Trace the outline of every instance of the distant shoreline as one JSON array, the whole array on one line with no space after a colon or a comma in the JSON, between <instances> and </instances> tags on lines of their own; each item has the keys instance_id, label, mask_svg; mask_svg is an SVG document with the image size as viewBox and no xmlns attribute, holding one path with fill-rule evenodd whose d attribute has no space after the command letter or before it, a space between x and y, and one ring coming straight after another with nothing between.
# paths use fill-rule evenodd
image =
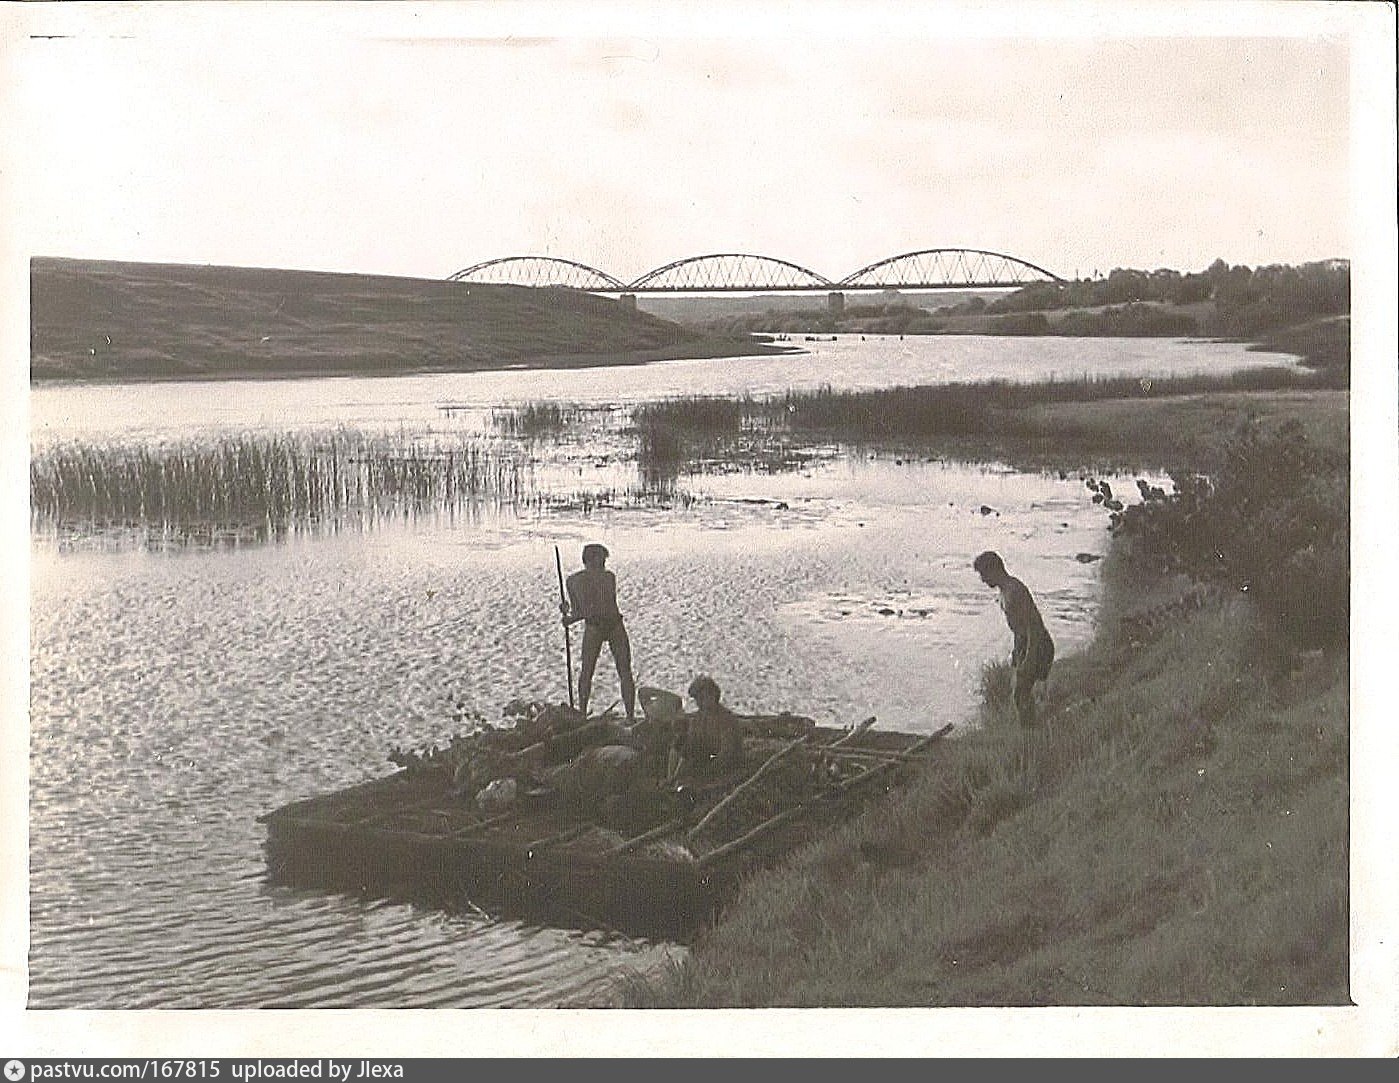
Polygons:
<instances>
[{"instance_id":1,"label":"distant shoreline","mask_svg":"<svg viewBox=\"0 0 1399 1083\"><path fill-rule=\"evenodd\" d=\"M1186 305L1132 304L1115 308L964 314L939 319L936 326L904 326L896 319L812 313L747 317L724 326L685 326L584 291L285 270L37 258L31 261L30 386L229 380L326 378L593 368L645 364L661 361L776 356L803 352L801 336L818 341L833 335L982 335L1028 337L1106 337L1228 340L1299 356L1306 365L1348 378L1350 321L1345 314L1312 315L1279 326L1277 313L1247 334L1199 336L1209 300Z\"/></svg>"},{"instance_id":2,"label":"distant shoreline","mask_svg":"<svg viewBox=\"0 0 1399 1083\"><path fill-rule=\"evenodd\" d=\"M635 366L668 361L753 357L805 353L802 349L778 347L755 341L729 350L717 345L714 349L681 348L670 350L621 351L593 354L554 354L482 364L441 364L395 367L342 365L300 369L232 369L221 372L140 372L121 375L95 374L56 375L31 371L30 388L165 383L272 381L336 378L386 378L425 375L466 375L482 373L537 371L560 371L609 367Z\"/></svg>"}]
</instances>

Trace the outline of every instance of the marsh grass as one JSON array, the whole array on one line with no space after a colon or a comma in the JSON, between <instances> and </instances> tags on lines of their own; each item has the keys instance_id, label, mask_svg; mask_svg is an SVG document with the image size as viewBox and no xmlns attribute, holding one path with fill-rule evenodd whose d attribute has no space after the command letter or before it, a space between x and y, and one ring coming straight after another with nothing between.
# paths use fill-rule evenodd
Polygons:
<instances>
[{"instance_id":1,"label":"marsh grass","mask_svg":"<svg viewBox=\"0 0 1399 1083\"><path fill-rule=\"evenodd\" d=\"M530 449L517 443L405 433L372 433L338 429L308 433L230 435L165 443L61 444L35 454L30 463L31 526L92 544L160 546L186 544L222 546L265 541L308 529L322 534L437 513L472 516L503 510L589 515L602 510L690 508L695 498L675 484L679 469L643 472L636 485L552 490L539 484Z\"/></svg>"},{"instance_id":2,"label":"marsh grass","mask_svg":"<svg viewBox=\"0 0 1399 1083\"><path fill-rule=\"evenodd\" d=\"M821 389L766 398L683 397L637 406L632 416L642 460L663 465L716 459L781 458L782 451L826 443L940 456L967 462L1001 462L1029 470L1170 470L1185 462L1209 463L1218 451L1219 438L1245 418L1257 417L1269 427L1294 418L1326 443L1348 443L1348 392L1328 388L1324 374L1276 366L1224 374L1163 378L1091 377L1022 383L1001 380L854 392Z\"/></svg>"},{"instance_id":3,"label":"marsh grass","mask_svg":"<svg viewBox=\"0 0 1399 1083\"><path fill-rule=\"evenodd\" d=\"M637 510L658 510L689 509L702 501L695 495L674 486L642 484L633 486L577 490L565 493L539 494L536 501L538 506L551 512L564 512L590 515L600 511Z\"/></svg>"},{"instance_id":4,"label":"marsh grass","mask_svg":"<svg viewBox=\"0 0 1399 1083\"><path fill-rule=\"evenodd\" d=\"M1238 599L1219 599L1158 625L1107 618L1092 649L1057 662L1036 729L1015 723L1004 666L988 669L983 725L944 746L940 757L893 797L809 846L779 870L754 876L676 974L628 997L634 1005L752 1006L1345 1004L1348 998L1347 663L1343 653L1311 659L1307 671L1272 681L1251 662L1252 613ZM1115 561L1109 576L1110 612L1128 618L1145 596L1129 585L1132 573ZM1160 581L1149 588L1168 598L1176 586Z\"/></svg>"},{"instance_id":5,"label":"marsh grass","mask_svg":"<svg viewBox=\"0 0 1399 1083\"><path fill-rule=\"evenodd\" d=\"M1002 380L897 388L875 391L838 391L828 388L758 399L748 397L728 399L705 396L683 397L638 406L633 417L640 431L659 429L675 434L727 435L747 429L822 433L849 440L954 436L1034 435L1038 429L1022 414L1032 407L1056 403L1088 403L1129 399L1151 399L1207 393L1282 390L1316 386L1316 376L1293 368L1269 367L1224 374L1158 378L1088 376L1029 383Z\"/></svg>"},{"instance_id":6,"label":"marsh grass","mask_svg":"<svg viewBox=\"0 0 1399 1083\"><path fill-rule=\"evenodd\" d=\"M121 524L171 528L270 524L273 528L332 521L351 511L388 514L455 509L480 503L511 504L533 497L529 466L509 450L471 440L456 441L395 434L370 434L344 429L321 433L242 434L158 444L63 444L41 451L30 460L31 517L39 525Z\"/></svg>"},{"instance_id":7,"label":"marsh grass","mask_svg":"<svg viewBox=\"0 0 1399 1083\"><path fill-rule=\"evenodd\" d=\"M491 424L499 432L508 436L524 439L535 439L556 437L579 424L583 420L584 410L579 407L551 402L532 402L520 407L495 409L491 411Z\"/></svg>"}]
</instances>

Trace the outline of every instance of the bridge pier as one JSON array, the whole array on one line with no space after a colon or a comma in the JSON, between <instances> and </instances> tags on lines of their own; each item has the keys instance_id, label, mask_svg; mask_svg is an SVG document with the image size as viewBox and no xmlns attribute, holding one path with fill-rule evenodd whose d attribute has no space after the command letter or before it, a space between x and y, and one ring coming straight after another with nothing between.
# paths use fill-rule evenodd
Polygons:
<instances>
[{"instance_id":1,"label":"bridge pier","mask_svg":"<svg viewBox=\"0 0 1399 1083\"><path fill-rule=\"evenodd\" d=\"M637 311L637 299L635 294L627 293L621 293L618 298L619 304L625 309L633 312Z\"/></svg>"},{"instance_id":2,"label":"bridge pier","mask_svg":"<svg viewBox=\"0 0 1399 1083\"><path fill-rule=\"evenodd\" d=\"M828 294L828 312L834 316L839 316L844 313L845 305L845 296L843 292L832 292Z\"/></svg>"}]
</instances>

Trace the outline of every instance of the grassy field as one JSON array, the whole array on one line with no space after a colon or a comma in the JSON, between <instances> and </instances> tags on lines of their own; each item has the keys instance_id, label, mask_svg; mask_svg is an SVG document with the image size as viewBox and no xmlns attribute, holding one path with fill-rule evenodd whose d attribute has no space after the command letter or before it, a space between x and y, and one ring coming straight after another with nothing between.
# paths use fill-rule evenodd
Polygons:
<instances>
[{"instance_id":1,"label":"grassy field","mask_svg":"<svg viewBox=\"0 0 1399 1083\"><path fill-rule=\"evenodd\" d=\"M1082 403L1046 403L1027 406L1020 420L1028 449L1041 448L1041 454L1058 455L1061 446L1076 447L1097 457L1135 463L1154 460L1159 463L1196 461L1208 456L1210 446L1246 418L1253 417L1269 428L1291 419L1299 422L1309 438L1322 446L1347 448L1349 440L1349 392L1337 390L1277 390L1267 391L1223 391L1097 401L1089 409Z\"/></svg>"},{"instance_id":2,"label":"grassy field","mask_svg":"<svg viewBox=\"0 0 1399 1083\"><path fill-rule=\"evenodd\" d=\"M679 357L727 356L767 352L745 336L709 335L622 307L616 301L576 291L375 276L260 269L39 259L31 262L31 379L80 380L259 377L497 369L514 363L560 367L629 363Z\"/></svg>"},{"instance_id":3,"label":"grassy field","mask_svg":"<svg viewBox=\"0 0 1399 1083\"><path fill-rule=\"evenodd\" d=\"M1056 663L1035 729L1014 722L1005 666L987 669L982 725L945 744L938 760L882 804L807 847L780 868L753 876L684 962L664 980L631 989L632 1003L647 1006L1310 1005L1348 1003L1348 650L1273 654L1245 595L1195 588L1181 578L1145 574L1116 545L1104 567L1106 600L1092 646ZM1118 423L1209 426L1239 403L1182 401L1123 409ZM1313 432L1343 438L1335 400L1325 393L1266 399L1272 418L1306 417ZM1098 405L1054 404L1065 423L1104 425Z\"/></svg>"}]
</instances>

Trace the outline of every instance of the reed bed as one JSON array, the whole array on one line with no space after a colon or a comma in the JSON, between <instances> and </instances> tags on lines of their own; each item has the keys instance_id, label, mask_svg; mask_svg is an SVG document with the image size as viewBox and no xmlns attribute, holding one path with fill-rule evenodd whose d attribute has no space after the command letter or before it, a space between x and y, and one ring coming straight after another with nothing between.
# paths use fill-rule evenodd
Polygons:
<instances>
[{"instance_id":1,"label":"reed bed","mask_svg":"<svg viewBox=\"0 0 1399 1083\"><path fill-rule=\"evenodd\" d=\"M529 465L510 451L476 440L451 441L400 434L370 434L349 430L305 434L241 434L157 444L61 444L33 456L30 471L31 515L39 524L114 523L154 526L262 523L275 527L332 520L348 512L397 513L458 508L482 502L514 503L533 497Z\"/></svg>"},{"instance_id":2,"label":"reed bed","mask_svg":"<svg viewBox=\"0 0 1399 1083\"><path fill-rule=\"evenodd\" d=\"M511 437L527 439L556 436L581 422L583 411L580 407L549 402L531 402L521 407L495 409L491 411L491 424L498 432Z\"/></svg>"},{"instance_id":3,"label":"reed bed","mask_svg":"<svg viewBox=\"0 0 1399 1083\"><path fill-rule=\"evenodd\" d=\"M538 506L550 512L589 515L602 510L686 510L701 502L700 498L691 493L676 488L673 483L658 482L654 484L644 479L640 484L621 488L609 488L542 495L538 497Z\"/></svg>"},{"instance_id":4,"label":"reed bed","mask_svg":"<svg viewBox=\"0 0 1399 1083\"><path fill-rule=\"evenodd\" d=\"M716 436L757 428L831 434L847 440L918 437L1006 435L1016 428L1012 413L1043 404L1154 398L1231 391L1274 391L1318 386L1314 374L1279 366L1225 373L1155 378L1086 376L1029 383L1001 380L897 388L875 391L836 391L829 387L760 399L701 396L682 397L637 406L632 418L640 436L656 445L683 437Z\"/></svg>"}]
</instances>

